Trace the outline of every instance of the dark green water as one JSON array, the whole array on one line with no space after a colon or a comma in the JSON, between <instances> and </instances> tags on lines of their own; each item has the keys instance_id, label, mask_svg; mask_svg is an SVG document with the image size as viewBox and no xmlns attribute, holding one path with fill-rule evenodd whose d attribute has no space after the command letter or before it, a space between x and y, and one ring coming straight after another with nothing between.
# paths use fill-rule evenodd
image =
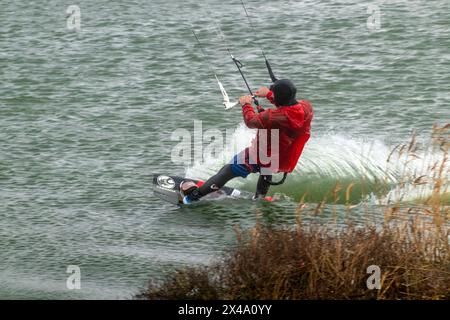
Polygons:
<instances>
[{"instance_id":1,"label":"dark green water","mask_svg":"<svg viewBox=\"0 0 450 320\"><path fill-rule=\"evenodd\" d=\"M247 1L259 33L257 37L251 32L239 1L210 1L214 17L206 11L202 1L52 1L31 2L1 1L0 20L0 298L52 298L97 299L128 298L151 280L161 279L164 273L177 266L211 261L235 238L232 226L251 227L258 218L268 222L293 222L297 201L308 190L312 207L332 190L336 182L360 181L360 193L352 196L354 204L366 198L379 199L372 192L378 180L388 175L394 180L399 171L396 164L387 166L386 160L393 145L408 141L413 129L427 139L433 123L448 124L450 99L450 4L447 0L431 1L378 1L381 12L381 29L374 31L367 27L367 5L354 1ZM190 23L198 31L216 71L233 99L245 93L243 83L214 28L213 18L219 22L235 55L241 59L252 86L268 85L268 77L258 45L260 40L278 75L291 78L297 84L301 97L311 101L315 109L312 137L296 170L285 186L272 189L294 200L271 204L237 200L228 200L181 209L156 199L151 193L151 174L158 172L206 178L217 170L232 154L206 159L203 164L173 164L170 151L176 144L170 137L177 127L193 131L194 119L202 121L204 129L238 129L232 140L249 141L254 133L242 127L240 110L223 111L220 93L189 28ZM67 29L66 8L74 3L81 8L81 31ZM81 290L67 290L67 265L78 265L81 269ZM257 177L245 181L235 181L236 186L252 191Z\"/></svg>"}]
</instances>

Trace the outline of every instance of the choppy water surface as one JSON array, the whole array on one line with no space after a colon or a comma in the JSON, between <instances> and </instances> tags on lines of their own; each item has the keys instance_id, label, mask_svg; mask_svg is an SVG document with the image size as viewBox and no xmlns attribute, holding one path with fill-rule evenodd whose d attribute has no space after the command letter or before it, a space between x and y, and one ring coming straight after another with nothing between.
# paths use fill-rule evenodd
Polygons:
<instances>
[{"instance_id":1,"label":"choppy water surface","mask_svg":"<svg viewBox=\"0 0 450 320\"><path fill-rule=\"evenodd\" d=\"M251 32L239 1L222 2L210 0L213 17L201 1L110 1L76 1L81 10L81 32L67 30L66 10L71 1L3 2L0 19L0 298L128 298L152 279L161 279L166 272L177 266L212 261L235 237L232 226L250 227L258 219L272 223L294 221L296 202L307 190L311 207L322 199L338 181L362 181L359 191L369 198L375 181L387 175L395 178L397 167L386 167L386 159L393 145L407 141L414 129L426 139L433 123L447 123L449 119L450 47L450 3L446 1L379 1L382 28L374 32L367 28L367 5L354 1L275 1L262 3L246 0L259 36ZM221 24L231 51L245 63L245 71L253 87L269 84L258 44L259 38L277 74L295 80L302 98L310 99L315 109L313 135L295 172L285 186L272 189L293 199L272 204L228 200L180 209L154 198L151 192L151 173L160 172L205 178L212 174L230 154L206 160L204 164L180 165L171 162L172 132L177 128L193 129L193 119L203 120L203 129L238 129L233 140L250 140L254 133L242 127L240 110L222 110L220 93L189 28L190 23L195 27L219 76L233 98L246 93L243 84L214 28L213 18ZM82 290L66 290L67 265L80 265L82 278ZM252 191L256 180L254 176L248 181L235 181L236 186ZM356 204L362 200L361 195L351 198Z\"/></svg>"}]
</instances>

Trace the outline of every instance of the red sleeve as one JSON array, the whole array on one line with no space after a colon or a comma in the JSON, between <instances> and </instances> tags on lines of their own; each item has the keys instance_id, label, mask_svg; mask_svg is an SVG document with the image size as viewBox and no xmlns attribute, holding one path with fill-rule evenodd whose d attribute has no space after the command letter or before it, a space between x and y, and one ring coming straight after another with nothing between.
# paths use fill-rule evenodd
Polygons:
<instances>
[{"instance_id":1,"label":"red sleeve","mask_svg":"<svg viewBox=\"0 0 450 320\"><path fill-rule=\"evenodd\" d=\"M242 107L244 121L247 126L252 129L276 129L287 128L290 126L289 121L286 116L282 111L278 109L274 110L270 109L257 114L249 103Z\"/></svg>"},{"instance_id":2,"label":"red sleeve","mask_svg":"<svg viewBox=\"0 0 450 320\"><path fill-rule=\"evenodd\" d=\"M262 129L266 128L266 127L263 121L262 115L263 115L269 111L269 110L263 112L258 114L254 112L254 108L249 104L245 104L242 108L243 116L246 126L252 129Z\"/></svg>"}]
</instances>

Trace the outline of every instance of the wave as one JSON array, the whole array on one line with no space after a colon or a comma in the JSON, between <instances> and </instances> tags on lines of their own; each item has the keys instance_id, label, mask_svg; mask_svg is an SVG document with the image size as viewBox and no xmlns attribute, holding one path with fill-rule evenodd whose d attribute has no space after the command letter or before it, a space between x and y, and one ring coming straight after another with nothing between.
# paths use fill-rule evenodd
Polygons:
<instances>
[{"instance_id":1,"label":"wave","mask_svg":"<svg viewBox=\"0 0 450 320\"><path fill-rule=\"evenodd\" d=\"M422 176L432 179L430 167L443 161L444 154L430 150L423 151L412 158L405 154L396 156L392 153L393 147L377 139L357 138L343 134L333 134L329 133L321 136L312 136L307 144L296 168L289 176L284 185L271 188L271 192L281 193L290 197L297 201L301 199L314 202L358 203L362 201L369 201L375 204L385 204L395 201L411 201L429 196L433 191L432 183L422 184L408 183ZM236 152L248 146L255 135L255 130L248 129L242 122L234 132L229 142L230 147L216 156L205 155L203 163L197 163L186 169L186 176L199 179L206 179L217 172L221 166L228 162ZM246 179L236 178L228 184L249 191L254 190L258 175L251 175ZM448 166L445 162L444 171L448 172Z\"/></svg>"}]
</instances>

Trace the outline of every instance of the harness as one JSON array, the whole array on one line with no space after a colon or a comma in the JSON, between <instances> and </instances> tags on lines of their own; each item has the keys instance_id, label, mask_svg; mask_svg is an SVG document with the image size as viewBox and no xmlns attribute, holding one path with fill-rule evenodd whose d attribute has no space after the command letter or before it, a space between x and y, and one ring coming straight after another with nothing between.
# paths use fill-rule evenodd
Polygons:
<instances>
[{"instance_id":1,"label":"harness","mask_svg":"<svg viewBox=\"0 0 450 320\"><path fill-rule=\"evenodd\" d=\"M270 185L273 186L281 185L284 184L285 181L287 177L288 173L286 171L283 175L283 177L280 181L276 182L272 182L271 179L268 179L269 176L263 176L264 181ZM271 175L270 177L272 177Z\"/></svg>"}]
</instances>

